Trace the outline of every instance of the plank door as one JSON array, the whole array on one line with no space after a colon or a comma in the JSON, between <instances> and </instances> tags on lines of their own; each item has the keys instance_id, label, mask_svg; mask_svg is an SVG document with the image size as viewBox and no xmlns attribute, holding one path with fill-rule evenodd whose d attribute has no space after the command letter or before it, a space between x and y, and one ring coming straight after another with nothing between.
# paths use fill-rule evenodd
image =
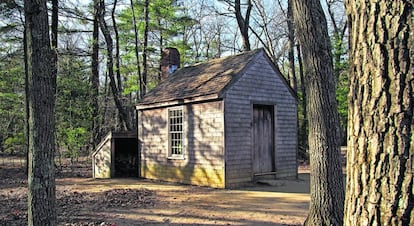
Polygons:
<instances>
[{"instance_id":1,"label":"plank door","mask_svg":"<svg viewBox=\"0 0 414 226\"><path fill-rule=\"evenodd\" d=\"M262 174L276 171L275 170L275 166L274 139L274 109L272 105L253 105L253 142L253 171L254 175Z\"/></svg>"}]
</instances>

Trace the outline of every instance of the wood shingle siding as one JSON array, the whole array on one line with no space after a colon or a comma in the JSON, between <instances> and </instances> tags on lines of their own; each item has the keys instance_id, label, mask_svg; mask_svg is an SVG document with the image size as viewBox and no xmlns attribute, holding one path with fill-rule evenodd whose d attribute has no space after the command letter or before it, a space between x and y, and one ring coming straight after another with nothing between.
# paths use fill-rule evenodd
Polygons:
<instances>
[{"instance_id":1,"label":"wood shingle siding","mask_svg":"<svg viewBox=\"0 0 414 226\"><path fill-rule=\"evenodd\" d=\"M140 110L139 115L139 135L142 141L141 148L141 176L146 178L200 185L224 188L224 155L223 151L224 135L224 129L222 107L222 100L209 102L189 104L183 106L185 135L184 144L184 159L168 159L167 152L168 145L167 108Z\"/></svg>"},{"instance_id":2,"label":"wood shingle siding","mask_svg":"<svg viewBox=\"0 0 414 226\"><path fill-rule=\"evenodd\" d=\"M138 113L138 136L141 143L140 155L141 159L140 177L223 188L236 186L254 180L256 175L269 174L278 177L297 176L297 100L294 92L263 50L257 50L238 55L211 61L180 69L162 82L158 86L148 93L137 107ZM169 138L168 129L168 109L173 107L181 107L183 111L184 130L183 135L184 154L182 159L168 159ZM265 113L260 115L253 121L253 111ZM272 156L269 160L266 156Z\"/></svg>"},{"instance_id":3,"label":"wood shingle siding","mask_svg":"<svg viewBox=\"0 0 414 226\"><path fill-rule=\"evenodd\" d=\"M239 183L251 181L253 176L252 167L252 133L251 129L252 125L252 104L259 104L274 105L275 129L275 164L277 176L296 176L297 172L296 152L297 146L297 115L296 111L297 101L286 86L285 81L281 79L280 75L276 75L272 65L268 63L265 55L262 55L255 59L241 77L226 93L225 100L226 162L226 186L230 187Z\"/></svg>"},{"instance_id":4,"label":"wood shingle siding","mask_svg":"<svg viewBox=\"0 0 414 226\"><path fill-rule=\"evenodd\" d=\"M96 150L92 155L92 162L93 178L111 178L111 165L112 157L111 142L111 138L107 136L103 140L98 146Z\"/></svg>"}]
</instances>

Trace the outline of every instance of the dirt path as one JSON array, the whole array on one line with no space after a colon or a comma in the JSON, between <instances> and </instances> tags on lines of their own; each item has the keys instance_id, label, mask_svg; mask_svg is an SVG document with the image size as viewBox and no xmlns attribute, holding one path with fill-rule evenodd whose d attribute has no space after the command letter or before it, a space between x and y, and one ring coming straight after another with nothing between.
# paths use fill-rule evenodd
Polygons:
<instances>
[{"instance_id":1,"label":"dirt path","mask_svg":"<svg viewBox=\"0 0 414 226\"><path fill-rule=\"evenodd\" d=\"M120 179L96 180L89 178L57 178L57 208L60 225L215 225L300 225L304 222L307 212L309 200L309 174L301 173L298 180L280 180L273 182L273 186L267 185L254 185L238 189L226 190L136 179ZM0 225L25 225L27 217L26 213L27 209L26 180L20 171L0 168Z\"/></svg>"},{"instance_id":2,"label":"dirt path","mask_svg":"<svg viewBox=\"0 0 414 226\"><path fill-rule=\"evenodd\" d=\"M280 225L301 225L306 217L309 202L308 187L308 175L302 173L299 180L289 181L278 181L278 186L261 185L232 190L225 190L150 181L145 180L123 179L99 180L71 178L58 180L58 189L72 189L81 192L103 192L107 190L119 188L128 189L147 189L155 193L154 205L149 208L121 209L113 209L103 210L100 214L113 217L111 222L117 225L130 225L138 223L158 223L173 224L238 225L252 224L261 225L267 224Z\"/></svg>"}]
</instances>

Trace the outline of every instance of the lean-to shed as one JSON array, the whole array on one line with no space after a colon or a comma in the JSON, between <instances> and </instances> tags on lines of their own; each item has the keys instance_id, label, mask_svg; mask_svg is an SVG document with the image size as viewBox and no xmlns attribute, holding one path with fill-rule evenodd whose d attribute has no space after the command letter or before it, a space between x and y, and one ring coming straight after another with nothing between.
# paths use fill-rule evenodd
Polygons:
<instances>
[{"instance_id":1,"label":"lean-to shed","mask_svg":"<svg viewBox=\"0 0 414 226\"><path fill-rule=\"evenodd\" d=\"M136 131L130 132L129 130L124 132L109 132L96 148L92 155L92 170L93 178L102 178L125 177L137 177L139 161L137 150L138 150L138 143Z\"/></svg>"},{"instance_id":2,"label":"lean-to shed","mask_svg":"<svg viewBox=\"0 0 414 226\"><path fill-rule=\"evenodd\" d=\"M139 173L141 177L169 181L223 188L232 187L266 176L277 177L297 176L297 99L289 85L264 51L260 49L241 54L181 68L169 76L145 96L137 106L138 116L138 137L140 144L140 166Z\"/></svg>"}]
</instances>

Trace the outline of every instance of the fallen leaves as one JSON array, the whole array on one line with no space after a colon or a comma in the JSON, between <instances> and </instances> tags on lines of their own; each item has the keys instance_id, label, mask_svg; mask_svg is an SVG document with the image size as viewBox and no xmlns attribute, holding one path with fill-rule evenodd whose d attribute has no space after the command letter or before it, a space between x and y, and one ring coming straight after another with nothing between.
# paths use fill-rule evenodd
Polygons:
<instances>
[{"instance_id":1,"label":"fallen leaves","mask_svg":"<svg viewBox=\"0 0 414 226\"><path fill-rule=\"evenodd\" d=\"M120 207L118 206L127 207L139 208L146 207L153 207L156 201L155 194L153 191L143 188L137 190L135 189L114 189L106 191L103 193L101 201L100 201L103 206L110 207Z\"/></svg>"},{"instance_id":2,"label":"fallen leaves","mask_svg":"<svg viewBox=\"0 0 414 226\"><path fill-rule=\"evenodd\" d=\"M56 191L56 206L59 225L72 226L86 225L87 226L114 226L116 224L106 221L104 214L114 209L146 208L150 208L155 206L157 202L156 193L153 191L145 188L133 189L110 189L99 192L79 192L70 188L62 189L58 187ZM11 168L10 172L3 168L0 175L0 225L27 225L27 180L24 174L19 173L17 177L12 175L16 175L16 170ZM98 214L92 212L102 212L102 217Z\"/></svg>"},{"instance_id":3,"label":"fallen leaves","mask_svg":"<svg viewBox=\"0 0 414 226\"><path fill-rule=\"evenodd\" d=\"M80 192L65 190L57 192L57 200L58 206L64 209L68 209L81 208L86 206L91 207L95 210L102 210L102 208L122 207L131 208L137 208L150 207L155 205L156 200L155 196L155 192L144 188L139 189L113 189L107 190L103 192Z\"/></svg>"}]
</instances>

